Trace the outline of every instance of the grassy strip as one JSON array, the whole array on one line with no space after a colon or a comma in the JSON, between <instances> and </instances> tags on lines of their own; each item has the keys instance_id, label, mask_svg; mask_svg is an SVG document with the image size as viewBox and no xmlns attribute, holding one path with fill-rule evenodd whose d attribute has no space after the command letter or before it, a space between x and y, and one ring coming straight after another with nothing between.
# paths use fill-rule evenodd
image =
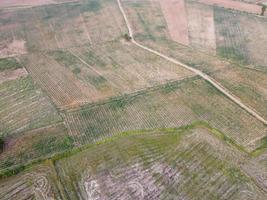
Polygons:
<instances>
[{"instance_id":1,"label":"grassy strip","mask_svg":"<svg viewBox=\"0 0 267 200\"><path fill-rule=\"evenodd\" d=\"M259 155L267 149L267 136L266 136L262 138L261 141L261 145L255 149L255 150L251 152L251 155L256 157L257 156Z\"/></svg>"},{"instance_id":2,"label":"grassy strip","mask_svg":"<svg viewBox=\"0 0 267 200\"><path fill-rule=\"evenodd\" d=\"M0 178L3 178L11 176L17 174L22 171L30 169L33 165L39 164L45 161L47 162L48 161L54 163L59 160L76 154L84 150L94 147L95 145L99 145L111 142L120 138L131 135L149 134L153 134L153 132L158 131L164 132L167 134L182 134L187 132L196 128L204 128L208 130L211 134L229 145L233 146L234 147L243 152L248 153L248 151L242 146L238 144L233 140L227 136L223 133L216 129L211 127L207 122L199 121L194 122L194 123L176 128L166 128L152 129L138 130L123 132L111 137L109 137L100 141L93 143L85 145L84 146L71 149L64 152L56 153L47 157L33 160L28 163L20 165L14 166L5 170L0 171Z\"/></svg>"}]
</instances>

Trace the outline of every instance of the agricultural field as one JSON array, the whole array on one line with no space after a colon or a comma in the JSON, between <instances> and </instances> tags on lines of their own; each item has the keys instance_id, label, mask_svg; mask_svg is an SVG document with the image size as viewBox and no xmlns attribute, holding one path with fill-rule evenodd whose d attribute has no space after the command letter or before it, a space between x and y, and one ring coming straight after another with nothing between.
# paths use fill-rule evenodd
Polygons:
<instances>
[{"instance_id":1,"label":"agricultural field","mask_svg":"<svg viewBox=\"0 0 267 200\"><path fill-rule=\"evenodd\" d=\"M0 181L2 199L30 198L45 199L146 199L170 199L174 198L203 199L255 199L259 200L267 198L256 183L254 177L249 178L246 170L240 169L239 164L250 160L245 153L223 140L211 130L200 126L188 126L183 128L173 129L150 130L139 132L128 133L89 147L88 149L69 156L57 159L32 168L16 176Z\"/></svg>"},{"instance_id":2,"label":"agricultural field","mask_svg":"<svg viewBox=\"0 0 267 200\"><path fill-rule=\"evenodd\" d=\"M1 135L10 135L18 133L22 131L37 128L61 121L62 119L48 97L41 91L41 89L35 86L30 76L28 76L23 78L6 82L0 84L0 123L1 121L0 131Z\"/></svg>"},{"instance_id":3,"label":"agricultural field","mask_svg":"<svg viewBox=\"0 0 267 200\"><path fill-rule=\"evenodd\" d=\"M263 4L265 0L256 2L249 0L35 0L1 0L0 5L0 200L58 200L141 199L226 200L267 200L267 60L267 16Z\"/></svg>"},{"instance_id":4,"label":"agricultural field","mask_svg":"<svg viewBox=\"0 0 267 200\"><path fill-rule=\"evenodd\" d=\"M66 112L64 117L68 127L70 128L70 133L78 143L87 143L96 140L100 140L111 135L125 131L149 129L164 127L177 127L197 121L205 121L215 128L222 131L228 136L232 138L238 143L250 149L254 149L256 144L252 140L256 138L264 137L267 130L265 126L226 98L210 85L197 77L193 77L180 81L167 84L151 90L138 92L131 95L125 95L116 99L98 104L94 104L83 107L82 109Z\"/></svg>"}]
</instances>

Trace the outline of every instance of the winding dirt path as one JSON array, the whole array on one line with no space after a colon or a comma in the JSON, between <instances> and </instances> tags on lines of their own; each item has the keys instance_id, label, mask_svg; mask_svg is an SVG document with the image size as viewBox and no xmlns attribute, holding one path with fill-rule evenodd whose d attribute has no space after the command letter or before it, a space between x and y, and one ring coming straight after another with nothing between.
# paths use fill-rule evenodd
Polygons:
<instances>
[{"instance_id":1,"label":"winding dirt path","mask_svg":"<svg viewBox=\"0 0 267 200\"><path fill-rule=\"evenodd\" d=\"M245 110L264 124L267 125L267 121L251 108L242 103L241 100L233 95L219 83L215 80L206 74L201 71L191 67L173 58L167 56L155 50L149 48L137 42L134 38L132 29L125 12L121 3L121 0L117 0L118 5L121 13L122 14L128 29L129 35L131 38L131 42L137 46L152 53L161 57L173 63L183 67L195 73L204 79L211 84L216 88L239 106Z\"/></svg>"}]
</instances>

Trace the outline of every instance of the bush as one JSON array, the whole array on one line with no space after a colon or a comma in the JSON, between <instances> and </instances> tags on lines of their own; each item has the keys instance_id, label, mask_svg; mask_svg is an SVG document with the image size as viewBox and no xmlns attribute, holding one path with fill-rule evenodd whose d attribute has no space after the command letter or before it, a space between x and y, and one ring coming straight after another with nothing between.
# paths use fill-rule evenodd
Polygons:
<instances>
[{"instance_id":1,"label":"bush","mask_svg":"<svg viewBox=\"0 0 267 200\"><path fill-rule=\"evenodd\" d=\"M0 137L0 154L2 152L4 148L4 142L5 144L4 139L3 137L2 137Z\"/></svg>"}]
</instances>

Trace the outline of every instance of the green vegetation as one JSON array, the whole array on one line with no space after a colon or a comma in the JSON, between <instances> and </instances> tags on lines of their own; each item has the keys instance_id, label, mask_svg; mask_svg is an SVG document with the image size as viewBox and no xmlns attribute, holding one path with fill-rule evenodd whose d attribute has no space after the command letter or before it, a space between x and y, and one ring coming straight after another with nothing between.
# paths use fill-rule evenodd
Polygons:
<instances>
[{"instance_id":1,"label":"green vegetation","mask_svg":"<svg viewBox=\"0 0 267 200\"><path fill-rule=\"evenodd\" d=\"M247 64L247 59L243 53L241 53L240 49L233 47L217 47L217 54L222 57L234 60L235 61L237 61L243 64Z\"/></svg>"},{"instance_id":2,"label":"green vegetation","mask_svg":"<svg viewBox=\"0 0 267 200\"><path fill-rule=\"evenodd\" d=\"M81 11L84 12L96 12L100 10L101 8L101 4L99 0L90 0L82 4Z\"/></svg>"},{"instance_id":3,"label":"green vegetation","mask_svg":"<svg viewBox=\"0 0 267 200\"><path fill-rule=\"evenodd\" d=\"M86 78L86 79L89 83L93 85L97 88L101 88L103 86L107 83L107 80L102 76L89 76L89 74Z\"/></svg>"},{"instance_id":4,"label":"green vegetation","mask_svg":"<svg viewBox=\"0 0 267 200\"><path fill-rule=\"evenodd\" d=\"M0 153L3 151L5 142L3 137L1 135L0 137Z\"/></svg>"},{"instance_id":5,"label":"green vegetation","mask_svg":"<svg viewBox=\"0 0 267 200\"><path fill-rule=\"evenodd\" d=\"M74 145L73 142L74 142L72 138L68 136L66 136L63 138L59 138L55 136L47 138L45 138L35 144L33 144L33 149L41 155L46 155L55 152L59 152L68 150L72 149Z\"/></svg>"},{"instance_id":6,"label":"green vegetation","mask_svg":"<svg viewBox=\"0 0 267 200\"><path fill-rule=\"evenodd\" d=\"M57 62L63 63L63 65L66 65L64 66L68 67L72 65L75 65L77 62L77 58L67 51L60 50L56 50L56 51L49 52L49 55L53 56Z\"/></svg>"},{"instance_id":7,"label":"green vegetation","mask_svg":"<svg viewBox=\"0 0 267 200\"><path fill-rule=\"evenodd\" d=\"M130 34L125 33L123 36L126 41L131 41L132 38L128 35Z\"/></svg>"},{"instance_id":8,"label":"green vegetation","mask_svg":"<svg viewBox=\"0 0 267 200\"><path fill-rule=\"evenodd\" d=\"M16 70L14 69L22 68L22 65L17 62L14 58L0 58L0 71L7 70Z\"/></svg>"}]
</instances>

